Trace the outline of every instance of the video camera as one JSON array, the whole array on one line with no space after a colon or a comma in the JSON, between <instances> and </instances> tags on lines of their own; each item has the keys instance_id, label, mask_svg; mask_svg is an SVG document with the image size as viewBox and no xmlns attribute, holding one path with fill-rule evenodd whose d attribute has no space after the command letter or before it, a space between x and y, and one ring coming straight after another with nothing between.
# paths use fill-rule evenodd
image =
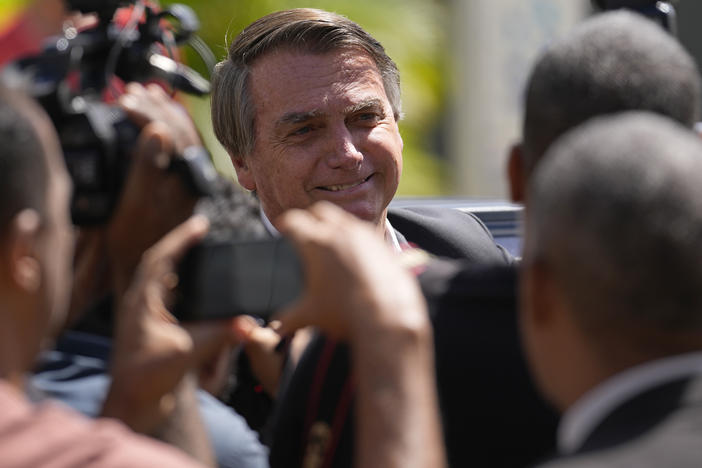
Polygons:
<instances>
[{"instance_id":1,"label":"video camera","mask_svg":"<svg viewBox=\"0 0 702 468\"><path fill-rule=\"evenodd\" d=\"M117 201L130 164L130 156L140 131L113 102L120 93L119 88L123 83L155 81L194 95L204 95L210 92L209 81L173 58L175 47L189 43L211 67L215 61L212 53L194 33L200 28L198 18L188 6L176 4L160 10L140 0L67 0L69 10L95 14L98 20L96 26L80 31L73 27L66 27L62 36L48 39L41 54L19 60L2 71L5 81L18 80L29 87L28 92L39 101L51 118L58 132L68 170L73 181L74 191L71 207L73 222L77 225L102 224L108 220ZM194 151L172 159L172 169L181 173L196 195L210 194L210 185L216 174L206 151ZM119 25L116 14L126 21Z\"/></svg>"}]
</instances>

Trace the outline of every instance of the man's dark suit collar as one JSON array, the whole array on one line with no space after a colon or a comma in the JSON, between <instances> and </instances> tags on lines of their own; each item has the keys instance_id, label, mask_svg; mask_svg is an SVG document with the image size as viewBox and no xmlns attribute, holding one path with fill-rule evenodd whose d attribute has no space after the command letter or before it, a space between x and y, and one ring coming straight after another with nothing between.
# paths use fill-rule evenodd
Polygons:
<instances>
[{"instance_id":1,"label":"man's dark suit collar","mask_svg":"<svg viewBox=\"0 0 702 468\"><path fill-rule=\"evenodd\" d=\"M702 405L702 351L673 357L641 365L615 376L590 392L576 404L579 408L575 411L569 410L564 417L559 428L559 448L563 455L575 454L608 448L637 438L655 426L679 407L694 405ZM579 426L575 435L572 426ZM601 395L592 395L599 391Z\"/></svg>"}]
</instances>

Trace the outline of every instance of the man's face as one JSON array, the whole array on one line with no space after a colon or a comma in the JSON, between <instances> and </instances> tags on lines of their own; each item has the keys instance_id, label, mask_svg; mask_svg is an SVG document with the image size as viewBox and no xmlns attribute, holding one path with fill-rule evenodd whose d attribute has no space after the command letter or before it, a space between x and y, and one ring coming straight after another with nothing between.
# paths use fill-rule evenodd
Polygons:
<instances>
[{"instance_id":1,"label":"man's face","mask_svg":"<svg viewBox=\"0 0 702 468\"><path fill-rule=\"evenodd\" d=\"M320 200L326 200L336 204L360 218L379 225L384 222L387 207L398 186L402 164L402 140L378 70L373 60L365 53L353 50L336 51L324 54L311 54L288 50L279 50L264 56L254 63L249 77L255 111L255 144L252 154L234 161L240 183L247 189L256 191L266 215L272 220L289 208L305 208Z\"/></svg>"}]
</instances>

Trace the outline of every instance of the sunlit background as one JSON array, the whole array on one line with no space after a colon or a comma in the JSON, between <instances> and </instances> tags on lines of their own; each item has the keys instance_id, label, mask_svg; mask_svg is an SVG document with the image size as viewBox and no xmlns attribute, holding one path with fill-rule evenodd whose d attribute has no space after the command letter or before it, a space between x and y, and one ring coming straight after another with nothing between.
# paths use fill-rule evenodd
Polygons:
<instances>
[{"instance_id":1,"label":"sunlit background","mask_svg":"<svg viewBox=\"0 0 702 468\"><path fill-rule=\"evenodd\" d=\"M357 22L379 40L399 66L402 84L404 117L400 124L404 143L404 171L398 194L402 196L426 196L430 195L502 198L507 197L504 166L509 146L519 139L522 114L522 94L528 72L537 54L550 41L567 33L581 20L592 13L591 0L224 0L177 0L192 7L199 17L202 26L199 33L220 61L225 55L227 44L247 25L257 18L276 10L298 7L316 7L340 13ZM695 0L679 0L675 2L678 13L679 36L684 45L699 59L702 55L702 36L697 19L702 17L702 2ZM211 128L208 99L188 98L187 102L221 172L235 178L229 158L214 137ZM32 2L25 0L0 0L0 30L15 17L17 11ZM206 68L196 54L187 51L188 64L206 75ZM161 0L162 6L174 2Z\"/></svg>"},{"instance_id":2,"label":"sunlit background","mask_svg":"<svg viewBox=\"0 0 702 468\"><path fill-rule=\"evenodd\" d=\"M275 10L297 7L316 7L340 13L359 23L382 43L401 70L404 118L400 126L405 146L403 176L398 195L463 195L489 197L505 197L503 167L507 148L519 135L521 93L528 70L538 50L550 39L566 32L590 10L588 0L466 0L462 1L418 0L320 0L316 1L268 0L180 0L196 10L202 23L200 34L213 50L218 60L226 54L226 44L250 22ZM191 108L221 171L233 175L229 158L212 136L207 100L189 99ZM190 64L198 68L197 58L190 53Z\"/></svg>"}]
</instances>

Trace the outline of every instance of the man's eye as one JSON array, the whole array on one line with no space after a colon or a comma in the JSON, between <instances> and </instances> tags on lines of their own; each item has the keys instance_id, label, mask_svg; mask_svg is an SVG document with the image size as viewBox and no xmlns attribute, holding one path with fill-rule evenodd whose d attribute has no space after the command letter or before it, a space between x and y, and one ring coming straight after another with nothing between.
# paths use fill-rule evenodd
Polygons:
<instances>
[{"instance_id":1,"label":"man's eye","mask_svg":"<svg viewBox=\"0 0 702 468\"><path fill-rule=\"evenodd\" d=\"M356 121L357 121L363 124L374 124L381 120L382 116L375 112L364 112L356 116Z\"/></svg>"},{"instance_id":2,"label":"man's eye","mask_svg":"<svg viewBox=\"0 0 702 468\"><path fill-rule=\"evenodd\" d=\"M312 127L308 125L299 128L295 130L290 133L291 136L297 136L304 135L312 131Z\"/></svg>"}]
</instances>

